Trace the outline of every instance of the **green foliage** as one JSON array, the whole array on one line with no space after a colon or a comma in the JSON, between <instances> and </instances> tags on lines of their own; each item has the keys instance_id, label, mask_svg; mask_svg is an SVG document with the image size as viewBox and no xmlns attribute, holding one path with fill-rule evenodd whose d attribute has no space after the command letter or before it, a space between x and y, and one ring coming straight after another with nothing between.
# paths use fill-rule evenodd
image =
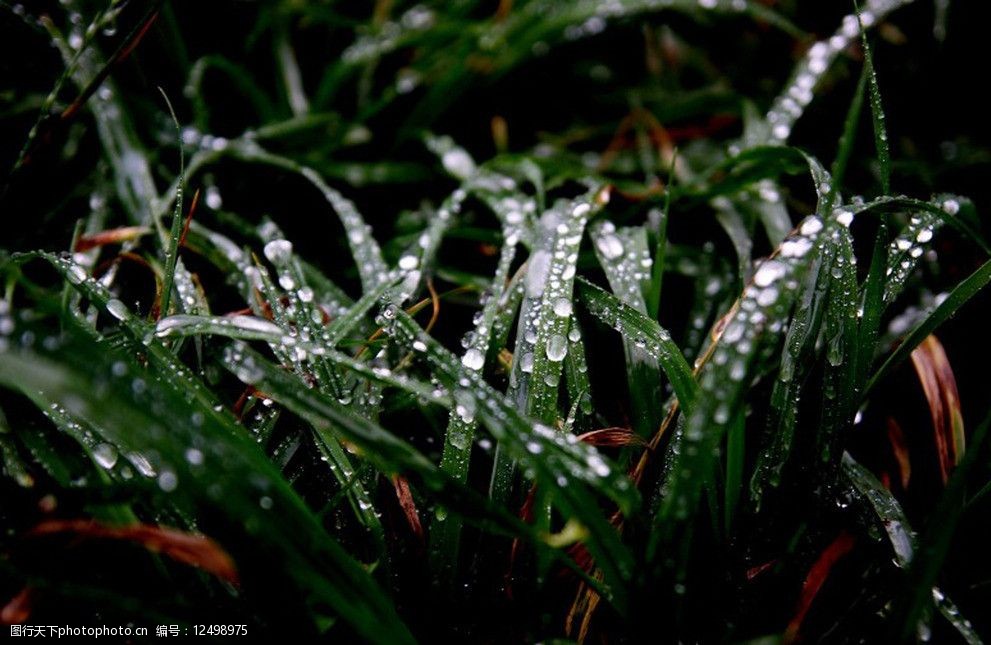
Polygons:
<instances>
[{"instance_id":1,"label":"green foliage","mask_svg":"<svg viewBox=\"0 0 991 645\"><path fill-rule=\"evenodd\" d=\"M909 491L880 483L877 452L863 446L897 415L886 392L907 357L991 282L990 249L971 201L955 195L891 195L901 169L887 130L868 31L909 0L872 0L845 17L832 35L810 45L777 97L738 95L685 34L755 23L788 41L806 35L783 13L750 1L439 3L435 6L377 2L371 16L329 3L273 2L235 10L255 20L245 50L187 51L183 32L195 22L181 3L69 2L51 17L11 6L13 25L55 45L63 70L48 95L27 91L44 110L13 162L3 200L79 159L101 159L67 190L90 195L88 213L73 194L0 252L0 462L3 466L4 594L32 589L35 615L58 621L106 616L193 623L247 622L253 631L387 643L459 639L651 638L694 643L797 635L807 614L793 605L823 573L815 560L840 530L856 536L848 570L835 574L856 599L823 601L806 637L913 639L934 633L979 643L979 631L948 597L968 590L941 573L955 532L989 491L982 424L934 507L903 504ZM144 550L103 561L97 576L83 562L58 572L32 549L54 503L60 515L118 525L160 525L210 537L234 559L238 584ZM493 111L490 137L478 135L477 97L542 83L546 58L591 87L558 132L522 133ZM833 174L809 149L788 146L794 126L818 92L846 88L837 69L856 78L837 148L828 150ZM140 56L150 34L173 41L166 68L181 78L185 92L143 92L129 73L167 74ZM599 40L615 29L647 64L648 78L631 80ZM871 108L876 159L856 151L865 95ZM945 262L936 235L969 254ZM735 130L708 129L729 109ZM593 83L624 72L616 92ZM131 584L155 587L130 603ZM925 527L917 540L905 505ZM54 171L43 156L62 147ZM184 192L203 194L187 212ZM565 61L581 55L592 72ZM133 565L148 579L127 579ZM687 89L700 74L708 86Z\"/></svg>"}]
</instances>

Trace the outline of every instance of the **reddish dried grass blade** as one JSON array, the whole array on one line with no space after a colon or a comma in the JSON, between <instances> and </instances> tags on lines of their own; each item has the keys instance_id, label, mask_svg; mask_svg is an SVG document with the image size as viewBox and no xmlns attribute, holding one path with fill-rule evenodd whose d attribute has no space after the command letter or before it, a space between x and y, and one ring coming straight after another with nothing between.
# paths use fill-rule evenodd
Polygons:
<instances>
[{"instance_id":1,"label":"reddish dried grass blade","mask_svg":"<svg viewBox=\"0 0 991 645\"><path fill-rule=\"evenodd\" d=\"M19 593L6 604L0 612L0 623L6 625L21 624L27 621L31 613L34 590L29 587L24 587Z\"/></svg>"},{"instance_id":2,"label":"reddish dried grass blade","mask_svg":"<svg viewBox=\"0 0 991 645\"><path fill-rule=\"evenodd\" d=\"M200 194L200 189L197 189L194 194L187 214L179 240L178 245L179 249L185 247L186 241L193 217L199 202Z\"/></svg>"},{"instance_id":3,"label":"reddish dried grass blade","mask_svg":"<svg viewBox=\"0 0 991 645\"><path fill-rule=\"evenodd\" d=\"M949 474L962 456L965 448L965 436L959 396L953 371L943 347L935 335L930 335L912 352L911 358L928 403L932 419L941 475L944 485L948 480Z\"/></svg>"},{"instance_id":4,"label":"reddish dried grass blade","mask_svg":"<svg viewBox=\"0 0 991 645\"><path fill-rule=\"evenodd\" d=\"M27 535L40 536L64 533L69 533L84 537L125 540L137 543L151 551L161 553L179 562L197 567L233 584L238 584L238 574L232 558L215 542L206 536L189 534L174 529L144 524L137 524L126 526L109 526L90 520L81 519L77 520L47 520L34 527Z\"/></svg>"},{"instance_id":5,"label":"reddish dried grass blade","mask_svg":"<svg viewBox=\"0 0 991 645\"><path fill-rule=\"evenodd\" d=\"M778 558L770 561L757 565L748 569L746 573L746 579L750 581L760 576L778 563Z\"/></svg>"},{"instance_id":6,"label":"reddish dried grass blade","mask_svg":"<svg viewBox=\"0 0 991 645\"><path fill-rule=\"evenodd\" d=\"M815 597L821 588L835 563L853 548L855 540L853 536L843 530L822 553L809 571L803 585L796 612L785 631L783 639L785 643L792 643L797 639L801 625Z\"/></svg>"},{"instance_id":7,"label":"reddish dried grass blade","mask_svg":"<svg viewBox=\"0 0 991 645\"><path fill-rule=\"evenodd\" d=\"M149 233L151 229L141 226L127 226L103 231L89 235L82 236L78 239L74 251L83 252L99 247L111 244L115 244L133 240Z\"/></svg>"},{"instance_id":8,"label":"reddish dried grass blade","mask_svg":"<svg viewBox=\"0 0 991 645\"><path fill-rule=\"evenodd\" d=\"M619 447L635 445L638 446L647 446L646 441L630 429L618 427L610 427L597 430L590 431L577 436L578 440L599 447Z\"/></svg>"},{"instance_id":9,"label":"reddish dried grass blade","mask_svg":"<svg viewBox=\"0 0 991 645\"><path fill-rule=\"evenodd\" d=\"M418 512L410 489L406 478L397 474L391 479L400 505L413 533L422 544L424 541L424 533Z\"/></svg>"},{"instance_id":10,"label":"reddish dried grass blade","mask_svg":"<svg viewBox=\"0 0 991 645\"><path fill-rule=\"evenodd\" d=\"M509 557L508 565L505 576L505 592L507 597L513 599L512 579L512 575L518 555L522 547L521 542L519 538L515 538L512 542ZM520 519L528 523L533 521L533 510L536 498L536 486L532 485L522 507L519 512Z\"/></svg>"},{"instance_id":11,"label":"reddish dried grass blade","mask_svg":"<svg viewBox=\"0 0 991 645\"><path fill-rule=\"evenodd\" d=\"M903 490L907 489L910 481L911 473L911 466L908 448L903 431L894 418L890 417L887 420L887 433L890 444L899 469L900 479L901 485Z\"/></svg>"}]
</instances>

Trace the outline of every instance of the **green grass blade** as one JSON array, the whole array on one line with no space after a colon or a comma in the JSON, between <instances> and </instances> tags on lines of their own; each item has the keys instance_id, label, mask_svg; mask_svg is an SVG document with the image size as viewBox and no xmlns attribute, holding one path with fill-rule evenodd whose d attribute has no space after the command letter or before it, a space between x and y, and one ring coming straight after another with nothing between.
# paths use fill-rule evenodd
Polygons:
<instances>
[{"instance_id":1,"label":"green grass blade","mask_svg":"<svg viewBox=\"0 0 991 645\"><path fill-rule=\"evenodd\" d=\"M253 524L263 528L252 537L283 556L287 571L299 586L330 606L361 635L375 642L412 642L412 638L377 584L326 533L245 433L238 437L213 418L166 413L165 410L184 410L184 397L155 375L134 374L131 370L141 370L133 360L87 340L73 338L66 344L56 342L30 349L20 348L0 353L0 382L29 394L42 391L45 401L65 406L100 430L106 440L128 451L149 456L159 487L167 493L190 498L194 503L238 525ZM265 508L279 508L280 522L272 523ZM192 461L184 451L196 445L204 448ZM97 381L114 385L104 388L92 388ZM133 378L143 382L143 388L131 387Z\"/></svg>"},{"instance_id":2,"label":"green grass blade","mask_svg":"<svg viewBox=\"0 0 991 645\"><path fill-rule=\"evenodd\" d=\"M684 543L701 496L705 473L711 472L713 458L732 419L740 412L746 387L762 346L779 335L793 305L795 285L801 283L814 256L808 252L820 242L825 225L819 217L811 216L803 222L794 238L785 242L777 255L761 264L736 306L730 313L712 352L712 358L703 366L699 376L699 393L695 404L687 415L685 430L676 448L680 453L678 468L666 474L665 495L654 521L648 553L650 559L657 558L661 549Z\"/></svg>"},{"instance_id":3,"label":"green grass blade","mask_svg":"<svg viewBox=\"0 0 991 645\"><path fill-rule=\"evenodd\" d=\"M912 570L917 559L916 554L920 552L917 547L913 531L899 503L883 485L865 468L848 454L844 452L842 464L843 471L853 489L865 505L871 508L881 523L892 547L895 562L899 568ZM935 604L936 609L953 625L965 642L974 644L983 642L968 621L962 617L953 602L938 588L930 585L920 588L905 586L905 588L921 592L925 602ZM929 633L929 612L918 611L911 621L898 619L906 616L898 616L890 622L892 639L910 640L913 634L923 635Z\"/></svg>"},{"instance_id":4,"label":"green grass blade","mask_svg":"<svg viewBox=\"0 0 991 645\"><path fill-rule=\"evenodd\" d=\"M868 394L891 370L901 364L922 341L940 325L957 313L960 308L987 285L991 280L991 262L990 260L957 285L941 303L922 321L916 325L869 379L864 389L864 395Z\"/></svg>"},{"instance_id":5,"label":"green grass blade","mask_svg":"<svg viewBox=\"0 0 991 645\"><path fill-rule=\"evenodd\" d=\"M868 78L869 93L875 142L880 170L880 181L883 194L890 194L891 169L890 152L881 95L873 62L871 50L865 31L863 16L858 7L857 16L865 59L864 63Z\"/></svg>"},{"instance_id":6,"label":"green grass blade","mask_svg":"<svg viewBox=\"0 0 991 645\"><path fill-rule=\"evenodd\" d=\"M494 324L509 278L510 269L516 254L516 245L519 235L518 228L507 226L504 230L504 242L491 288L461 362L466 368L479 372L483 371ZM470 410L474 403L458 402L451 413L444 439L444 445L440 468L460 483L466 482L477 422ZM461 529L460 517L449 516L439 520L436 515L430 526L430 542L431 566L437 578L449 583L454 574L457 562Z\"/></svg>"},{"instance_id":7,"label":"green grass blade","mask_svg":"<svg viewBox=\"0 0 991 645\"><path fill-rule=\"evenodd\" d=\"M935 600L940 609L946 598L941 592L937 594L935 587L941 569L950 549L953 535L965 509L965 495L967 478L975 466L991 425L991 415L987 415L983 423L973 432L967 452L955 469L933 512L929 517L917 549L918 554L909 570L908 581L900 598L896 600L893 609L893 625L902 624L901 638L906 639L911 637L913 629L929 604ZM968 643L981 642L970 623L957 612L950 612L947 617Z\"/></svg>"},{"instance_id":8,"label":"green grass blade","mask_svg":"<svg viewBox=\"0 0 991 645\"><path fill-rule=\"evenodd\" d=\"M619 541L616 531L597 510L592 491L615 501L623 513L629 513L638 503L638 495L624 474L606 461L594 448L577 442L573 435L565 435L544 425L527 420L507 398L493 390L476 371L465 368L459 360L422 332L413 320L400 310L390 312L393 325L389 330L390 336L404 347L412 347L418 340L425 349L419 350L440 382L455 392L454 398L463 405L470 402L474 408L472 412L525 471L532 472L537 485L552 492L554 504L583 524L588 533L587 545L609 580L622 580L632 575L630 554ZM620 608L626 607L625 591L617 587L613 591L612 601Z\"/></svg>"},{"instance_id":9,"label":"green grass blade","mask_svg":"<svg viewBox=\"0 0 991 645\"><path fill-rule=\"evenodd\" d=\"M796 308L785 335L781 358L770 400L770 409L767 419L766 439L763 449L759 452L750 483L750 494L755 507L759 510L764 492L769 487L778 487L781 482L781 474L787 463L796 426L798 422L800 404L815 353L816 345L821 333L834 253L831 245L825 244L820 248L810 249L810 266L804 281L800 286Z\"/></svg>"},{"instance_id":10,"label":"green grass blade","mask_svg":"<svg viewBox=\"0 0 991 645\"><path fill-rule=\"evenodd\" d=\"M605 273L611 289L618 299L641 314L646 314L648 308L643 294L649 286L647 269L653 263L648 248L646 230L642 227L625 227L617 230L611 221L603 221L592 227L590 233L598 260ZM642 436L649 436L657 427L660 421L661 407L664 397L661 387L660 369L656 358L629 338L624 338L624 348L627 370L627 380L631 401L631 416L635 431Z\"/></svg>"},{"instance_id":11,"label":"green grass blade","mask_svg":"<svg viewBox=\"0 0 991 645\"><path fill-rule=\"evenodd\" d=\"M698 388L691 368L667 331L638 311L621 302L617 298L583 279L578 279L577 284L578 298L590 313L608 325L620 330L622 335L638 346L642 344L647 354L654 357L667 376L682 407L686 410L692 410Z\"/></svg>"},{"instance_id":12,"label":"green grass blade","mask_svg":"<svg viewBox=\"0 0 991 645\"><path fill-rule=\"evenodd\" d=\"M176 132L176 136L180 143L179 148L180 168L174 207L168 239L165 243L165 270L161 309L162 315L168 315L178 258L178 246L183 224L183 197L185 165L184 154L181 143L181 129L173 108L165 92L159 88L171 116Z\"/></svg>"}]
</instances>

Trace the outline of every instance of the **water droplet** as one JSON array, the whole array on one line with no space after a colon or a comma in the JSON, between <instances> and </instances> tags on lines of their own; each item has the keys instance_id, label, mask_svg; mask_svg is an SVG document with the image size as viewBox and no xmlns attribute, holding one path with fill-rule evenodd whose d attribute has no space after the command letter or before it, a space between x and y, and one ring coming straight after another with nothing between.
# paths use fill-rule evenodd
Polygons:
<instances>
[{"instance_id":1,"label":"water droplet","mask_svg":"<svg viewBox=\"0 0 991 645\"><path fill-rule=\"evenodd\" d=\"M786 267L782 263L775 260L766 260L760 267L755 274L753 280L754 284L759 287L767 287L784 275Z\"/></svg>"},{"instance_id":2,"label":"water droplet","mask_svg":"<svg viewBox=\"0 0 991 645\"><path fill-rule=\"evenodd\" d=\"M529 297L533 298L541 295L549 273L551 262L551 254L547 251L542 249L533 253L529 260L526 278L526 292Z\"/></svg>"},{"instance_id":3,"label":"water droplet","mask_svg":"<svg viewBox=\"0 0 991 645\"><path fill-rule=\"evenodd\" d=\"M816 234L822 229L823 225L822 221L817 216L809 216L802 224L800 228L800 232L802 235L809 236Z\"/></svg>"},{"instance_id":4,"label":"water droplet","mask_svg":"<svg viewBox=\"0 0 991 645\"><path fill-rule=\"evenodd\" d=\"M112 469L117 463L119 454L117 449L114 445L107 443L100 443L92 449L92 454L96 462L102 467L106 469Z\"/></svg>"},{"instance_id":5,"label":"water droplet","mask_svg":"<svg viewBox=\"0 0 991 645\"><path fill-rule=\"evenodd\" d=\"M778 295L778 290L772 286L759 291L756 298L758 304L764 307L770 306L776 302Z\"/></svg>"},{"instance_id":6,"label":"water droplet","mask_svg":"<svg viewBox=\"0 0 991 645\"><path fill-rule=\"evenodd\" d=\"M484 354L476 348L469 348L462 358L462 364L469 369L477 371L483 367L484 363Z\"/></svg>"},{"instance_id":7,"label":"water droplet","mask_svg":"<svg viewBox=\"0 0 991 645\"><path fill-rule=\"evenodd\" d=\"M129 311L126 305L118 299L111 299L106 304L107 311L114 317L119 320L125 320L129 315Z\"/></svg>"},{"instance_id":8,"label":"water droplet","mask_svg":"<svg viewBox=\"0 0 991 645\"><path fill-rule=\"evenodd\" d=\"M284 239L276 239L267 243L264 248L264 254L269 261L278 266L283 265L288 262L291 256L293 249L292 243Z\"/></svg>"},{"instance_id":9,"label":"water droplet","mask_svg":"<svg viewBox=\"0 0 991 645\"><path fill-rule=\"evenodd\" d=\"M573 307L571 300L561 297L554 302L553 309L555 314L562 317L569 316L572 312Z\"/></svg>"},{"instance_id":10,"label":"water droplet","mask_svg":"<svg viewBox=\"0 0 991 645\"><path fill-rule=\"evenodd\" d=\"M453 148L446 151L442 154L442 164L449 173L461 179L466 179L472 175L475 171L475 164L471 157L463 150L459 148Z\"/></svg>"},{"instance_id":11,"label":"water droplet","mask_svg":"<svg viewBox=\"0 0 991 645\"><path fill-rule=\"evenodd\" d=\"M624 254L624 248L622 242L616 235L610 234L599 236L595 241L596 247L605 259L609 260L613 260L618 258Z\"/></svg>"},{"instance_id":12,"label":"water droplet","mask_svg":"<svg viewBox=\"0 0 991 645\"><path fill-rule=\"evenodd\" d=\"M796 258L801 257L812 248L812 241L805 237L800 237L792 239L786 240L781 244L780 256L788 258Z\"/></svg>"},{"instance_id":13,"label":"water droplet","mask_svg":"<svg viewBox=\"0 0 991 645\"><path fill-rule=\"evenodd\" d=\"M527 373L532 373L533 369L533 362L534 358L532 353L526 351L520 359L520 368L522 372Z\"/></svg>"},{"instance_id":14,"label":"water droplet","mask_svg":"<svg viewBox=\"0 0 991 645\"><path fill-rule=\"evenodd\" d=\"M219 210L222 206L223 202L221 194L219 190L216 186L209 186L206 190L205 197L205 201L208 207L212 210Z\"/></svg>"},{"instance_id":15,"label":"water droplet","mask_svg":"<svg viewBox=\"0 0 991 645\"><path fill-rule=\"evenodd\" d=\"M548 338L545 349L548 359L554 362L558 362L563 360L567 353L567 341L565 337L559 334L553 334Z\"/></svg>"},{"instance_id":16,"label":"water droplet","mask_svg":"<svg viewBox=\"0 0 991 645\"><path fill-rule=\"evenodd\" d=\"M158 477L157 481L160 489L165 492L172 492L178 487L178 478L175 473L169 470L164 470Z\"/></svg>"}]
</instances>

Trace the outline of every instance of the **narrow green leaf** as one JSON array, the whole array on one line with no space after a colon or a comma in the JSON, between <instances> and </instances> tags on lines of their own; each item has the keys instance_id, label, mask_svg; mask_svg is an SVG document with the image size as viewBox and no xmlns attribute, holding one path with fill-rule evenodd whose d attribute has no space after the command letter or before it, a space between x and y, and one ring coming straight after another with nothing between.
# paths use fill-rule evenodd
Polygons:
<instances>
[{"instance_id":1,"label":"narrow green leaf","mask_svg":"<svg viewBox=\"0 0 991 645\"><path fill-rule=\"evenodd\" d=\"M905 337L898 347L882 364L870 378L864 389L865 395L872 391L879 381L893 369L902 363L920 343L940 325L957 313L959 309L991 281L991 262L990 260L957 285L939 305Z\"/></svg>"},{"instance_id":2,"label":"narrow green leaf","mask_svg":"<svg viewBox=\"0 0 991 645\"><path fill-rule=\"evenodd\" d=\"M176 135L179 145L180 168L173 212L169 236L166 241L165 258L165 271L161 305L160 310L163 315L168 315L178 259L178 246L183 224L183 199L185 164L184 154L181 142L181 129L173 108L163 89L159 88L168 108L171 118L176 130Z\"/></svg>"},{"instance_id":3,"label":"narrow green leaf","mask_svg":"<svg viewBox=\"0 0 991 645\"><path fill-rule=\"evenodd\" d=\"M641 313L621 302L617 298L582 278L577 283L578 298L591 313L608 325L619 330L622 335L654 357L670 381L675 394L683 408L690 411L694 403L698 387L689 365L667 331Z\"/></svg>"},{"instance_id":4,"label":"narrow green leaf","mask_svg":"<svg viewBox=\"0 0 991 645\"><path fill-rule=\"evenodd\" d=\"M869 92L876 147L880 169L880 175L882 194L890 194L890 185L891 165L887 131L880 91L875 70L870 46L867 40L866 32L864 28L863 15L857 6L857 17L865 59L864 65L868 76ZM857 5L856 0L854 0L855 8ZM872 19L876 18L872 14Z\"/></svg>"}]
</instances>

